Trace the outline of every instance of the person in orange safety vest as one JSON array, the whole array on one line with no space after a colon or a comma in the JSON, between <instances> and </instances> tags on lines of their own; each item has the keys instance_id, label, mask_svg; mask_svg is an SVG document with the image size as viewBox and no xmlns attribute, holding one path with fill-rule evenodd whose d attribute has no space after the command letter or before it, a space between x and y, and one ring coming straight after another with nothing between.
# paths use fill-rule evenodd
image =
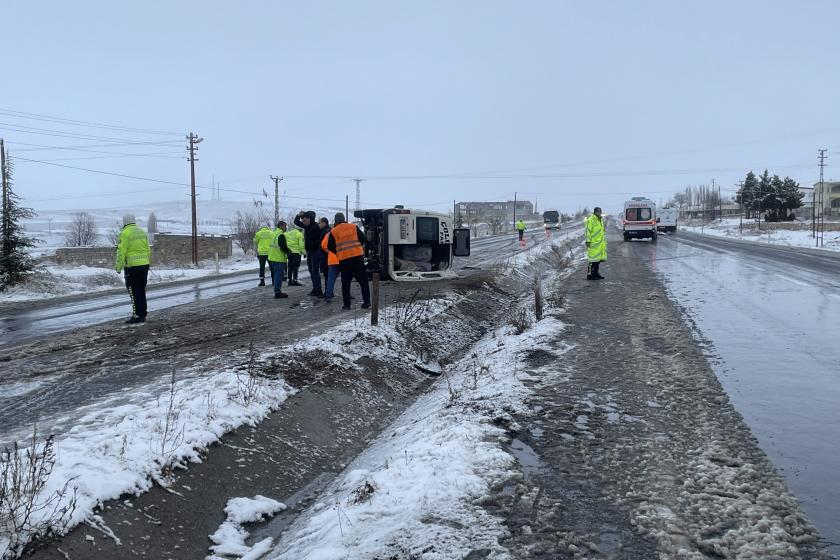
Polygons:
<instances>
[{"instance_id":1,"label":"person in orange safety vest","mask_svg":"<svg viewBox=\"0 0 840 560\"><path fill-rule=\"evenodd\" d=\"M328 251L335 254L339 262L342 284L343 309L347 310L351 309L350 285L353 278L359 283L363 300L361 307L365 309L370 307L370 292L364 258L364 244L366 240L364 234L357 226L347 223L343 213L336 213L334 220L334 225L327 239Z\"/></svg>"}]
</instances>

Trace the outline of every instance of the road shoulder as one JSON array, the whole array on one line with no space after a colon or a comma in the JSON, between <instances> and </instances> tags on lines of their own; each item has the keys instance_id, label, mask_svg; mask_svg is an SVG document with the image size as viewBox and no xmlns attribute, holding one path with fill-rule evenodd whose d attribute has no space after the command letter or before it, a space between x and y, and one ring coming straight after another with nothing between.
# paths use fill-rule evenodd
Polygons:
<instances>
[{"instance_id":1,"label":"road shoulder","mask_svg":"<svg viewBox=\"0 0 840 560\"><path fill-rule=\"evenodd\" d=\"M817 533L733 406L660 282L640 260L619 255L601 267L607 280L587 283L582 272L567 281L568 308L562 319L568 327L551 343L529 355L529 371L538 378L530 404L532 414L515 419L520 428L512 434L511 447L523 466L524 479L501 490L495 506L506 517L511 536L506 546L516 558L609 558L702 557L823 558Z\"/></svg>"}]
</instances>

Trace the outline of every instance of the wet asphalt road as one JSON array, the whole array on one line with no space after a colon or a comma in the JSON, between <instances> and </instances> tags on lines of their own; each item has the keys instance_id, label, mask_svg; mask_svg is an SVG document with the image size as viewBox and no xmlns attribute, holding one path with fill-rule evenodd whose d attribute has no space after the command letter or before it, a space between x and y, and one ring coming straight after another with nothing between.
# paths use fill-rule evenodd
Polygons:
<instances>
[{"instance_id":1,"label":"wet asphalt road","mask_svg":"<svg viewBox=\"0 0 840 560\"><path fill-rule=\"evenodd\" d=\"M683 309L722 384L777 468L783 473L792 491L799 497L807 514L829 542L840 543L840 356L840 256L816 250L776 247L680 232L673 236L661 236L657 244L642 241L625 244L629 254L646 262L661 276L673 300ZM831 552L840 553L837 545Z\"/></svg>"}]
</instances>

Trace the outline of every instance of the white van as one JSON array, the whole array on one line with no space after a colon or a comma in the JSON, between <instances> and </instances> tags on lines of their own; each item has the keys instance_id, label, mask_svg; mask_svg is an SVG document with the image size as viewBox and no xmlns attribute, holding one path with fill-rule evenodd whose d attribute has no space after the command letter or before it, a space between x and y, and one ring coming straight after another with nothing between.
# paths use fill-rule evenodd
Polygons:
<instances>
[{"instance_id":1,"label":"white van","mask_svg":"<svg viewBox=\"0 0 840 560\"><path fill-rule=\"evenodd\" d=\"M656 206L654 202L643 197L635 197L624 203L624 213L622 217L622 228L624 241L629 241L633 238L650 238L654 243L657 239L657 219Z\"/></svg>"},{"instance_id":2,"label":"white van","mask_svg":"<svg viewBox=\"0 0 840 560\"><path fill-rule=\"evenodd\" d=\"M677 228L677 223L678 213L676 208L660 208L657 213L657 227L658 231L669 232L675 232Z\"/></svg>"}]
</instances>

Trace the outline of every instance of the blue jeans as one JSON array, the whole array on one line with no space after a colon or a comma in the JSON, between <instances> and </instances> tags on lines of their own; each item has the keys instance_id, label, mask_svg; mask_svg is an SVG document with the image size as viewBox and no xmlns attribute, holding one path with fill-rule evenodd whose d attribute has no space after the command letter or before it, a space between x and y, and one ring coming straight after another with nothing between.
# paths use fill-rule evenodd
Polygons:
<instances>
[{"instance_id":1,"label":"blue jeans","mask_svg":"<svg viewBox=\"0 0 840 560\"><path fill-rule=\"evenodd\" d=\"M325 291L325 297L330 300L334 295L334 289L335 283L340 272L340 265L330 265L328 268L328 274Z\"/></svg>"},{"instance_id":2,"label":"blue jeans","mask_svg":"<svg viewBox=\"0 0 840 560\"><path fill-rule=\"evenodd\" d=\"M313 291L322 292L321 273L322 261L323 261L325 254L320 250L315 251L308 251L307 256L308 268L313 288Z\"/></svg>"},{"instance_id":3,"label":"blue jeans","mask_svg":"<svg viewBox=\"0 0 840 560\"><path fill-rule=\"evenodd\" d=\"M282 293L282 284L285 271L286 267L286 262L277 262L269 261L270 268L273 274L273 283L274 293Z\"/></svg>"}]
</instances>

